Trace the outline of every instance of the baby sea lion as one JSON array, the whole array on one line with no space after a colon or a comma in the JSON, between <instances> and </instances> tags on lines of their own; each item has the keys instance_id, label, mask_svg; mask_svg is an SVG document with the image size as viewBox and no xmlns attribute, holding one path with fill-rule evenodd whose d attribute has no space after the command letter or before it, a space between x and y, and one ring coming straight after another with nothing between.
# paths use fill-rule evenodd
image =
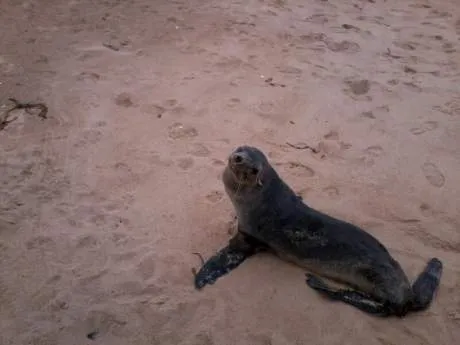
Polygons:
<instances>
[{"instance_id":1,"label":"baby sea lion","mask_svg":"<svg viewBox=\"0 0 460 345\"><path fill-rule=\"evenodd\" d=\"M233 270L249 257L261 251L272 251L280 257L290 261L316 274L307 274L307 285L324 296L334 300L342 301L369 313L382 316L405 316L408 312L423 310L429 307L442 276L442 262L436 258L431 259L412 286L399 264L376 238L355 225L329 216L306 205L280 177L270 164L264 154L256 147L240 146L230 156L222 178L226 191L236 211L238 222L238 232L227 245L206 261L195 277L195 285L198 290L209 284L213 284L217 279ZM327 285L319 276L329 278L348 285L354 289L336 289Z\"/></svg>"}]
</instances>

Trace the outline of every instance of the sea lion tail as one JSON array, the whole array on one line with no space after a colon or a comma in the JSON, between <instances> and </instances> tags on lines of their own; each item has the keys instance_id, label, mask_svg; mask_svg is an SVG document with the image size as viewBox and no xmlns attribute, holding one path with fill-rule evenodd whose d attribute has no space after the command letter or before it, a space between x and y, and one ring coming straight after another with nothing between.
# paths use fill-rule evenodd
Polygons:
<instances>
[{"instance_id":1,"label":"sea lion tail","mask_svg":"<svg viewBox=\"0 0 460 345\"><path fill-rule=\"evenodd\" d=\"M414 296L411 305L411 310L415 311L419 311L424 310L428 308L440 283L443 267L442 262L436 258L432 258L427 264L424 270L420 274L413 284L412 289Z\"/></svg>"}]
</instances>

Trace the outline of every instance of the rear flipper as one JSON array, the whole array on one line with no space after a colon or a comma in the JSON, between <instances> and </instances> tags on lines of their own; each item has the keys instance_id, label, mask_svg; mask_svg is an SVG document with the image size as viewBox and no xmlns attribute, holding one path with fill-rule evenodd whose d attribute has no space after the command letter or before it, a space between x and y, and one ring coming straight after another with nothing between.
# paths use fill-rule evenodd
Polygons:
<instances>
[{"instance_id":1,"label":"rear flipper","mask_svg":"<svg viewBox=\"0 0 460 345\"><path fill-rule=\"evenodd\" d=\"M322 295L333 300L341 301L353 306L367 313L379 316L389 316L391 313L384 303L376 301L371 297L361 292L350 290L338 289L334 289L330 287L322 280L318 277L311 274L306 274L307 278L306 282L308 286L320 293Z\"/></svg>"},{"instance_id":2,"label":"rear flipper","mask_svg":"<svg viewBox=\"0 0 460 345\"><path fill-rule=\"evenodd\" d=\"M435 292L439 285L442 274L443 267L441 261L436 258L432 258L427 264L424 270L420 274L414 283L413 282L412 288L414 295L414 300L412 301L411 310L418 311L427 309L431 303L433 299Z\"/></svg>"},{"instance_id":3,"label":"rear flipper","mask_svg":"<svg viewBox=\"0 0 460 345\"><path fill-rule=\"evenodd\" d=\"M266 248L258 241L242 233L239 232L230 240L228 245L219 251L207 261L203 265L195 276L195 288L200 289L208 284L213 284L217 279L233 270L249 257Z\"/></svg>"}]
</instances>

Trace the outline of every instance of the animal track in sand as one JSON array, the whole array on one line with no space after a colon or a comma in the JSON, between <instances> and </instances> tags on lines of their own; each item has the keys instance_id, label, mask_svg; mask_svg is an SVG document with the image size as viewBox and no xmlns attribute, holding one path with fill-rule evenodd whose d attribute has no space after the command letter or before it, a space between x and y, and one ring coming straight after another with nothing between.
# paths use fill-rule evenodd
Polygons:
<instances>
[{"instance_id":1,"label":"animal track in sand","mask_svg":"<svg viewBox=\"0 0 460 345\"><path fill-rule=\"evenodd\" d=\"M419 226L415 229L409 228L404 231L414 237L418 239L424 244L431 247L456 253L460 253L460 242L456 241L449 241L441 238Z\"/></svg>"},{"instance_id":2,"label":"animal track in sand","mask_svg":"<svg viewBox=\"0 0 460 345\"><path fill-rule=\"evenodd\" d=\"M321 159L327 158L343 158L343 154L345 150L347 150L353 146L348 143L341 141L336 140L338 139L327 139L324 141L320 141L317 146L315 156Z\"/></svg>"},{"instance_id":3,"label":"animal track in sand","mask_svg":"<svg viewBox=\"0 0 460 345\"><path fill-rule=\"evenodd\" d=\"M361 113L360 116L365 118L372 119L376 119L375 115L374 115L373 111L365 111Z\"/></svg>"},{"instance_id":4,"label":"animal track in sand","mask_svg":"<svg viewBox=\"0 0 460 345\"><path fill-rule=\"evenodd\" d=\"M76 79L80 81L86 80L97 81L101 79L101 77L98 73L92 72L88 72L84 71L77 75Z\"/></svg>"},{"instance_id":5,"label":"animal track in sand","mask_svg":"<svg viewBox=\"0 0 460 345\"><path fill-rule=\"evenodd\" d=\"M132 95L126 92L122 92L116 96L114 101L117 106L126 107L131 107L135 104L134 103L132 100Z\"/></svg>"},{"instance_id":6,"label":"animal track in sand","mask_svg":"<svg viewBox=\"0 0 460 345\"><path fill-rule=\"evenodd\" d=\"M162 118L165 113L169 112L174 115L180 115L185 112L185 108L178 105L179 102L175 99L167 99L160 104L154 103L146 104L141 106L141 111L142 111L148 114L156 116L158 118Z\"/></svg>"},{"instance_id":7,"label":"animal track in sand","mask_svg":"<svg viewBox=\"0 0 460 345\"><path fill-rule=\"evenodd\" d=\"M190 150L189 153L194 156L199 157L205 157L209 156L211 152L210 151L205 145L200 143L197 143L192 145Z\"/></svg>"},{"instance_id":8,"label":"animal track in sand","mask_svg":"<svg viewBox=\"0 0 460 345\"><path fill-rule=\"evenodd\" d=\"M328 22L329 22L328 16L327 14L317 13L318 14L314 14L304 19L303 21L312 23L317 24L324 24Z\"/></svg>"},{"instance_id":9,"label":"animal track in sand","mask_svg":"<svg viewBox=\"0 0 460 345\"><path fill-rule=\"evenodd\" d=\"M77 241L76 248L80 249L83 248L97 247L99 243L98 239L95 236L91 235L87 235L80 237Z\"/></svg>"},{"instance_id":10,"label":"animal track in sand","mask_svg":"<svg viewBox=\"0 0 460 345\"><path fill-rule=\"evenodd\" d=\"M96 144L101 141L101 140L103 136L103 132L99 130L93 129L83 130L79 137L75 142L73 146L76 148L80 148L88 146L90 144Z\"/></svg>"},{"instance_id":11,"label":"animal track in sand","mask_svg":"<svg viewBox=\"0 0 460 345\"><path fill-rule=\"evenodd\" d=\"M422 215L426 217L431 217L435 213L432 209L430 205L424 202L420 204L419 208Z\"/></svg>"},{"instance_id":12,"label":"animal track in sand","mask_svg":"<svg viewBox=\"0 0 460 345\"><path fill-rule=\"evenodd\" d=\"M195 335L193 340L192 345L214 345L215 343L211 335L203 332L201 332L196 335Z\"/></svg>"},{"instance_id":13,"label":"animal track in sand","mask_svg":"<svg viewBox=\"0 0 460 345\"><path fill-rule=\"evenodd\" d=\"M322 190L325 194L331 198L337 198L340 196L340 192L338 188L334 186L329 186L322 189Z\"/></svg>"},{"instance_id":14,"label":"animal track in sand","mask_svg":"<svg viewBox=\"0 0 460 345\"><path fill-rule=\"evenodd\" d=\"M221 167L226 165L227 164L223 161L219 159L212 159L212 165L217 167Z\"/></svg>"},{"instance_id":15,"label":"animal track in sand","mask_svg":"<svg viewBox=\"0 0 460 345\"><path fill-rule=\"evenodd\" d=\"M357 80L345 80L345 83L348 87L348 92L358 96L367 94L370 90L370 84L369 80L365 79L359 79Z\"/></svg>"},{"instance_id":16,"label":"animal track in sand","mask_svg":"<svg viewBox=\"0 0 460 345\"><path fill-rule=\"evenodd\" d=\"M172 124L172 125L168 127L168 133L169 137L175 140L180 139L185 139L192 138L198 136L198 132L194 127L188 126L178 122Z\"/></svg>"},{"instance_id":17,"label":"animal track in sand","mask_svg":"<svg viewBox=\"0 0 460 345\"><path fill-rule=\"evenodd\" d=\"M187 170L192 167L194 163L194 159L190 157L186 157L178 159L177 164L181 169L186 170Z\"/></svg>"},{"instance_id":18,"label":"animal track in sand","mask_svg":"<svg viewBox=\"0 0 460 345\"><path fill-rule=\"evenodd\" d=\"M284 66L278 66L277 68L280 73L290 75L298 76L302 74L302 70L299 68L287 65L282 65Z\"/></svg>"},{"instance_id":19,"label":"animal track in sand","mask_svg":"<svg viewBox=\"0 0 460 345\"><path fill-rule=\"evenodd\" d=\"M427 121L423 123L422 124L422 125L418 127L412 128L410 130L411 133L415 135L419 135L429 131L431 131L437 128L438 127L438 123L435 121Z\"/></svg>"},{"instance_id":20,"label":"animal track in sand","mask_svg":"<svg viewBox=\"0 0 460 345\"><path fill-rule=\"evenodd\" d=\"M415 50L418 45L418 44L414 42L402 41L397 41L393 43L395 46L401 49L408 50L410 51Z\"/></svg>"},{"instance_id":21,"label":"animal track in sand","mask_svg":"<svg viewBox=\"0 0 460 345\"><path fill-rule=\"evenodd\" d=\"M427 180L431 185L439 188L445 185L445 177L444 175L437 166L433 163L432 163L427 162L422 165L421 169L424 175Z\"/></svg>"},{"instance_id":22,"label":"animal track in sand","mask_svg":"<svg viewBox=\"0 0 460 345\"><path fill-rule=\"evenodd\" d=\"M374 157L378 157L382 155L384 153L384 149L379 145L373 145L368 147L363 151L368 155Z\"/></svg>"},{"instance_id":23,"label":"animal track in sand","mask_svg":"<svg viewBox=\"0 0 460 345\"><path fill-rule=\"evenodd\" d=\"M126 325L128 321L125 321L120 317L110 312L103 310L92 310L85 321L83 321L84 327L86 330L86 337L89 339L94 340L107 333L115 331L120 328Z\"/></svg>"},{"instance_id":24,"label":"animal track in sand","mask_svg":"<svg viewBox=\"0 0 460 345\"><path fill-rule=\"evenodd\" d=\"M235 98L231 98L227 103L227 106L230 108L234 108L238 106L240 103L241 105L241 100L239 98L233 97Z\"/></svg>"},{"instance_id":25,"label":"animal track in sand","mask_svg":"<svg viewBox=\"0 0 460 345\"><path fill-rule=\"evenodd\" d=\"M338 140L339 138L339 133L337 131L331 130L333 131L330 131L322 137L326 138L324 139L333 140Z\"/></svg>"},{"instance_id":26,"label":"animal track in sand","mask_svg":"<svg viewBox=\"0 0 460 345\"><path fill-rule=\"evenodd\" d=\"M311 168L301 163L295 162L289 162L285 164L288 166L288 169L291 169L296 172L300 175L303 175L308 177L312 177L315 175L315 171Z\"/></svg>"},{"instance_id":27,"label":"animal track in sand","mask_svg":"<svg viewBox=\"0 0 460 345\"><path fill-rule=\"evenodd\" d=\"M213 191L206 195L206 199L212 203L215 203L219 201L224 197L224 193L220 191Z\"/></svg>"},{"instance_id":28,"label":"animal track in sand","mask_svg":"<svg viewBox=\"0 0 460 345\"><path fill-rule=\"evenodd\" d=\"M55 241L50 237L49 236L37 235L31 239L26 242L26 248L29 250L41 248L41 249L46 247L53 246L55 245Z\"/></svg>"},{"instance_id":29,"label":"animal track in sand","mask_svg":"<svg viewBox=\"0 0 460 345\"><path fill-rule=\"evenodd\" d=\"M139 255L138 251L128 251L124 252L119 252L115 254L112 255L114 262L122 262L120 263L131 261Z\"/></svg>"},{"instance_id":30,"label":"animal track in sand","mask_svg":"<svg viewBox=\"0 0 460 345\"><path fill-rule=\"evenodd\" d=\"M359 45L355 42L354 42L346 40L340 42L328 41L327 40L326 45L329 50L333 52L339 52L356 53L360 51L361 49Z\"/></svg>"},{"instance_id":31,"label":"animal track in sand","mask_svg":"<svg viewBox=\"0 0 460 345\"><path fill-rule=\"evenodd\" d=\"M142 111L148 114L150 114L156 116L157 118L161 118L166 111L166 110L167 109L162 106L155 104L146 104L148 105L143 105L141 108Z\"/></svg>"},{"instance_id":32,"label":"animal track in sand","mask_svg":"<svg viewBox=\"0 0 460 345\"><path fill-rule=\"evenodd\" d=\"M143 280L147 280L151 278L152 278L155 273L156 261L157 261L156 257L152 254L149 255L145 257L143 257L137 267L136 272L140 275Z\"/></svg>"},{"instance_id":33,"label":"animal track in sand","mask_svg":"<svg viewBox=\"0 0 460 345\"><path fill-rule=\"evenodd\" d=\"M442 105L434 106L433 109L434 110L441 112L447 115L454 116L460 116L460 98L456 98L447 102Z\"/></svg>"}]
</instances>

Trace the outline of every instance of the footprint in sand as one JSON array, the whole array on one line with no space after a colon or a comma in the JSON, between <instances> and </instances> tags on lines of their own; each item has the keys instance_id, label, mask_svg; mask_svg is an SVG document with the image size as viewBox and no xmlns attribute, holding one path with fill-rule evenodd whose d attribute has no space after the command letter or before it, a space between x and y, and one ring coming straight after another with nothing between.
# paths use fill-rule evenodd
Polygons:
<instances>
[{"instance_id":1,"label":"footprint in sand","mask_svg":"<svg viewBox=\"0 0 460 345\"><path fill-rule=\"evenodd\" d=\"M86 329L86 337L89 339L94 340L101 337L105 334L114 332L122 332L120 328L124 327L127 323L122 317L121 315L116 315L110 312L103 310L93 310L88 313L87 319L83 321L83 329Z\"/></svg>"},{"instance_id":2,"label":"footprint in sand","mask_svg":"<svg viewBox=\"0 0 460 345\"><path fill-rule=\"evenodd\" d=\"M347 93L348 92L354 95L359 96L367 94L370 90L371 85L368 79L358 79L356 80L345 80L345 83L348 87Z\"/></svg>"},{"instance_id":3,"label":"footprint in sand","mask_svg":"<svg viewBox=\"0 0 460 345\"><path fill-rule=\"evenodd\" d=\"M155 256L151 254L147 256L143 258L142 258L136 269L136 273L145 281L153 277L155 273L155 269L157 260Z\"/></svg>"},{"instance_id":4,"label":"footprint in sand","mask_svg":"<svg viewBox=\"0 0 460 345\"><path fill-rule=\"evenodd\" d=\"M193 127L182 124L182 123L177 122L168 127L169 137L176 140L179 139L184 139L196 137L198 135L198 131Z\"/></svg>"},{"instance_id":5,"label":"footprint in sand","mask_svg":"<svg viewBox=\"0 0 460 345\"><path fill-rule=\"evenodd\" d=\"M408 50L410 51L415 50L418 45L418 44L414 42L402 41L398 41L393 43L395 46L401 49Z\"/></svg>"},{"instance_id":6,"label":"footprint in sand","mask_svg":"<svg viewBox=\"0 0 460 345\"><path fill-rule=\"evenodd\" d=\"M343 142L337 140L333 134L332 137L330 137L324 141L319 142L315 151L316 155L315 156L321 159L327 158L343 158L343 154L345 150L349 149L352 145L348 143ZM337 136L338 139L338 133Z\"/></svg>"},{"instance_id":7,"label":"footprint in sand","mask_svg":"<svg viewBox=\"0 0 460 345\"><path fill-rule=\"evenodd\" d=\"M360 32L362 30L358 27L350 24L345 23L344 25L343 23L341 27L346 30L352 30L356 32Z\"/></svg>"},{"instance_id":8,"label":"footprint in sand","mask_svg":"<svg viewBox=\"0 0 460 345\"><path fill-rule=\"evenodd\" d=\"M241 100L239 98L233 97L235 98L231 98L227 103L227 106L230 108L234 108L238 106L240 103L241 105Z\"/></svg>"},{"instance_id":9,"label":"footprint in sand","mask_svg":"<svg viewBox=\"0 0 460 345\"><path fill-rule=\"evenodd\" d=\"M161 118L166 111L166 108L157 104L146 104L148 105L143 105L140 110L148 114L156 116L157 118Z\"/></svg>"},{"instance_id":10,"label":"footprint in sand","mask_svg":"<svg viewBox=\"0 0 460 345\"><path fill-rule=\"evenodd\" d=\"M361 113L360 116L364 118L372 119L376 119L376 117L373 112L374 111L365 111Z\"/></svg>"},{"instance_id":11,"label":"footprint in sand","mask_svg":"<svg viewBox=\"0 0 460 345\"><path fill-rule=\"evenodd\" d=\"M98 73L92 72L88 72L84 71L77 75L76 79L80 81L86 80L97 81L101 79L101 77Z\"/></svg>"},{"instance_id":12,"label":"footprint in sand","mask_svg":"<svg viewBox=\"0 0 460 345\"><path fill-rule=\"evenodd\" d=\"M444 105L433 106L433 110L435 110L450 116L460 116L460 98L456 99L453 99L443 104Z\"/></svg>"},{"instance_id":13,"label":"footprint in sand","mask_svg":"<svg viewBox=\"0 0 460 345\"><path fill-rule=\"evenodd\" d=\"M187 170L193 166L194 162L193 158L189 157L186 157L178 159L177 164L182 170Z\"/></svg>"},{"instance_id":14,"label":"footprint in sand","mask_svg":"<svg viewBox=\"0 0 460 345\"><path fill-rule=\"evenodd\" d=\"M90 144L96 144L101 140L103 136L103 132L101 130L91 129L87 129L89 130L84 130L81 134L79 139L77 140L73 146L76 148L80 148L88 146Z\"/></svg>"},{"instance_id":15,"label":"footprint in sand","mask_svg":"<svg viewBox=\"0 0 460 345\"><path fill-rule=\"evenodd\" d=\"M426 217L431 217L435 213L432 209L430 205L424 202L422 202L419 207L421 214Z\"/></svg>"},{"instance_id":16,"label":"footprint in sand","mask_svg":"<svg viewBox=\"0 0 460 345\"><path fill-rule=\"evenodd\" d=\"M273 102L267 101L262 101L257 107L261 114L266 115L272 114L274 112L275 106Z\"/></svg>"},{"instance_id":17,"label":"footprint in sand","mask_svg":"<svg viewBox=\"0 0 460 345\"><path fill-rule=\"evenodd\" d=\"M295 162L289 162L285 165L287 165L289 169L291 169L301 175L308 177L312 177L315 175L315 171L311 168L303 164Z\"/></svg>"},{"instance_id":18,"label":"footprint in sand","mask_svg":"<svg viewBox=\"0 0 460 345\"><path fill-rule=\"evenodd\" d=\"M456 253L460 253L460 242L456 241L452 238L450 241L446 239L442 238L434 233L431 229L426 229L422 227L415 228L407 228L405 231L407 234L418 239L424 244L433 248L451 252Z\"/></svg>"},{"instance_id":19,"label":"footprint in sand","mask_svg":"<svg viewBox=\"0 0 460 345\"><path fill-rule=\"evenodd\" d=\"M124 252L118 252L115 254L111 255L111 258L113 258L114 262L121 262L119 263L133 261L133 259L137 257L139 254L139 252L137 251L128 251Z\"/></svg>"},{"instance_id":20,"label":"footprint in sand","mask_svg":"<svg viewBox=\"0 0 460 345\"><path fill-rule=\"evenodd\" d=\"M277 67L278 71L283 74L294 76L299 76L302 74L302 70L299 68L287 65L283 65L285 66L281 66Z\"/></svg>"},{"instance_id":21,"label":"footprint in sand","mask_svg":"<svg viewBox=\"0 0 460 345\"><path fill-rule=\"evenodd\" d=\"M326 45L329 50L333 52L338 52L355 53L359 52L361 50L360 46L357 43L350 41L345 40L340 42L328 41L327 40Z\"/></svg>"},{"instance_id":22,"label":"footprint in sand","mask_svg":"<svg viewBox=\"0 0 460 345\"><path fill-rule=\"evenodd\" d=\"M372 145L374 146L370 146L365 149L364 152L365 153L370 156L374 157L378 157L382 155L384 153L384 149L379 145Z\"/></svg>"},{"instance_id":23,"label":"footprint in sand","mask_svg":"<svg viewBox=\"0 0 460 345\"><path fill-rule=\"evenodd\" d=\"M174 115L181 115L185 112L185 108L178 105L179 102L175 99L168 99L164 101L163 100L162 105L155 103L146 104L141 106L141 110L146 113L156 116L158 118L162 118L164 114L168 112Z\"/></svg>"},{"instance_id":24,"label":"footprint in sand","mask_svg":"<svg viewBox=\"0 0 460 345\"><path fill-rule=\"evenodd\" d=\"M127 47L130 43L130 41L126 39L122 40L121 40L117 38L112 38L102 43L102 46L113 51L120 51L122 48Z\"/></svg>"},{"instance_id":25,"label":"footprint in sand","mask_svg":"<svg viewBox=\"0 0 460 345\"><path fill-rule=\"evenodd\" d=\"M304 19L305 22L308 22L316 24L324 24L328 22L329 22L328 15L320 13L316 14L314 14Z\"/></svg>"},{"instance_id":26,"label":"footprint in sand","mask_svg":"<svg viewBox=\"0 0 460 345\"><path fill-rule=\"evenodd\" d=\"M431 185L439 188L443 186L445 183L445 177L438 167L433 163L432 163L427 162L422 165L421 169L424 175L427 180Z\"/></svg>"},{"instance_id":27,"label":"footprint in sand","mask_svg":"<svg viewBox=\"0 0 460 345\"><path fill-rule=\"evenodd\" d=\"M322 191L329 197L334 199L339 197L340 196L340 192L338 188L334 186L329 186L322 189Z\"/></svg>"},{"instance_id":28,"label":"footprint in sand","mask_svg":"<svg viewBox=\"0 0 460 345\"><path fill-rule=\"evenodd\" d=\"M99 242L97 238L95 236L91 235L86 235L77 239L77 241L76 248L80 249L85 248L93 248L98 246Z\"/></svg>"},{"instance_id":29,"label":"footprint in sand","mask_svg":"<svg viewBox=\"0 0 460 345\"><path fill-rule=\"evenodd\" d=\"M192 145L190 150L189 153L194 156L199 157L205 157L209 156L211 152L210 151L204 144L198 143Z\"/></svg>"},{"instance_id":30,"label":"footprint in sand","mask_svg":"<svg viewBox=\"0 0 460 345\"><path fill-rule=\"evenodd\" d=\"M381 146L377 145L372 145L363 150L363 155L357 160L361 163L368 167L372 167L375 163L375 159L379 157L384 154L384 150Z\"/></svg>"},{"instance_id":31,"label":"footprint in sand","mask_svg":"<svg viewBox=\"0 0 460 345\"><path fill-rule=\"evenodd\" d=\"M42 249L45 248L49 248L49 246L53 246L55 245L55 241L50 237L41 235L38 235L26 242L26 248L29 250L40 248Z\"/></svg>"},{"instance_id":32,"label":"footprint in sand","mask_svg":"<svg viewBox=\"0 0 460 345\"><path fill-rule=\"evenodd\" d=\"M429 131L431 131L437 128L438 127L438 123L435 121L425 121L421 126L413 128L410 129L410 132L415 135L419 135Z\"/></svg>"},{"instance_id":33,"label":"footprint in sand","mask_svg":"<svg viewBox=\"0 0 460 345\"><path fill-rule=\"evenodd\" d=\"M130 94L126 92L122 92L116 96L114 101L117 106L126 107L131 107L135 104L133 103L131 94Z\"/></svg>"},{"instance_id":34,"label":"footprint in sand","mask_svg":"<svg viewBox=\"0 0 460 345\"><path fill-rule=\"evenodd\" d=\"M224 197L224 193L220 191L213 191L206 195L206 199L212 203L215 203L219 201Z\"/></svg>"},{"instance_id":35,"label":"footprint in sand","mask_svg":"<svg viewBox=\"0 0 460 345\"><path fill-rule=\"evenodd\" d=\"M332 130L330 131L326 134L323 137L328 140L338 140L339 138L339 133L336 131Z\"/></svg>"},{"instance_id":36,"label":"footprint in sand","mask_svg":"<svg viewBox=\"0 0 460 345\"><path fill-rule=\"evenodd\" d=\"M194 336L194 341L193 339L192 345L214 345L215 343L211 335L203 332L201 332Z\"/></svg>"},{"instance_id":37,"label":"footprint in sand","mask_svg":"<svg viewBox=\"0 0 460 345\"><path fill-rule=\"evenodd\" d=\"M211 164L216 167L222 167L226 165L227 164L223 161L219 159L212 159L212 160Z\"/></svg>"}]
</instances>

